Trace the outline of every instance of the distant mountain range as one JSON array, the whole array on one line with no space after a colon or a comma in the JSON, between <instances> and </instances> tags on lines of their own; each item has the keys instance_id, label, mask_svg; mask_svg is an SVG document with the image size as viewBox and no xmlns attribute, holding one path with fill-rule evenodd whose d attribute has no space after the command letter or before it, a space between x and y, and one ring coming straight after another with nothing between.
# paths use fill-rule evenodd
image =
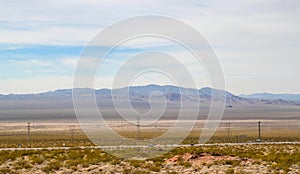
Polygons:
<instances>
[{"instance_id":1,"label":"distant mountain range","mask_svg":"<svg viewBox=\"0 0 300 174\"><path fill-rule=\"evenodd\" d=\"M274 100L278 100L278 99L290 101L300 101L300 94L280 94L264 93L255 93L257 94L243 95L245 94L238 95L241 97L251 99L259 99Z\"/></svg>"},{"instance_id":2,"label":"distant mountain range","mask_svg":"<svg viewBox=\"0 0 300 174\"><path fill-rule=\"evenodd\" d=\"M257 103L266 104L293 105L300 105L300 95L290 94L267 94L267 93L248 95L242 95L238 96L226 91L224 91L207 87L199 89L186 88L168 85L162 86L151 84L152 85L140 86L133 86L129 87L129 98L131 102L138 103L149 102L150 97L155 101L161 101L162 94L168 102L195 102L200 100L202 102L209 102L213 99L211 95L215 95L214 100L218 101L225 99L228 104L241 103L246 103L253 104ZM10 102L23 101L22 103L26 103L25 101L29 101L33 103L36 103L52 101L52 103L59 102L64 102L72 105L72 89L61 89L58 90L35 94L18 94L0 95L0 106ZM89 92L94 92L98 102L110 103L112 99L116 99L121 100L128 98L128 88L122 88L110 90L111 89L97 89L84 88L80 89L73 89L85 96Z\"/></svg>"}]
</instances>

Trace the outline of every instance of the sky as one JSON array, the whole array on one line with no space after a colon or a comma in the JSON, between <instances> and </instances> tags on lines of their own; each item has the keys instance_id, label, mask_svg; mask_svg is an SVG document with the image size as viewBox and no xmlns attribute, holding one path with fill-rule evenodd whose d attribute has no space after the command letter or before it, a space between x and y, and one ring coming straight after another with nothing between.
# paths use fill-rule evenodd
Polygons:
<instances>
[{"instance_id":1,"label":"sky","mask_svg":"<svg viewBox=\"0 0 300 174\"><path fill-rule=\"evenodd\" d=\"M241 1L231 0L192 0L188 1L170 0L139 1L135 0L103 0L99 1L69 0L47 0L43 1L31 0L24 1L10 0L0 0L0 94L19 93L34 93L65 88L72 88L74 72L82 51L89 41L101 31L112 24L127 18L143 15L159 15L168 16L183 21L198 30L206 39L214 50L222 66L227 90L236 94L247 94L261 92L284 93L300 93L300 83L298 76L300 72L300 0L245 0ZM186 63L187 68L192 72L198 87L210 86L209 79L205 73L205 69L190 62L188 53L178 45L156 38L145 38L124 44L107 58L95 81L95 88L110 88L118 69L130 55L149 50L163 51L175 56ZM142 85L153 83L165 85L173 82L157 73L150 73L135 80L134 85ZM164 61L157 63L172 71L176 71L176 66ZM134 66L144 66L139 63ZM146 58L151 62L151 57Z\"/></svg>"}]
</instances>

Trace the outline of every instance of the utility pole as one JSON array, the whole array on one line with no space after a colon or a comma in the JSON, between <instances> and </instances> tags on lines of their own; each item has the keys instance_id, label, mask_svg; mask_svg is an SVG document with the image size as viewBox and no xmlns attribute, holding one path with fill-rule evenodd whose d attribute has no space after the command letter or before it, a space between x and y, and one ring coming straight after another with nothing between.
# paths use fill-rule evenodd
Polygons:
<instances>
[{"instance_id":1,"label":"utility pole","mask_svg":"<svg viewBox=\"0 0 300 174\"><path fill-rule=\"evenodd\" d=\"M257 142L261 142L261 121L258 121L258 138Z\"/></svg>"},{"instance_id":2,"label":"utility pole","mask_svg":"<svg viewBox=\"0 0 300 174\"><path fill-rule=\"evenodd\" d=\"M137 135L137 140L140 140L141 136L140 138L140 119L141 118L137 117L137 132L138 130Z\"/></svg>"},{"instance_id":3,"label":"utility pole","mask_svg":"<svg viewBox=\"0 0 300 174\"><path fill-rule=\"evenodd\" d=\"M227 137L227 141L229 144L231 137L231 132L230 131L231 127L231 123L225 123L226 131Z\"/></svg>"},{"instance_id":4,"label":"utility pole","mask_svg":"<svg viewBox=\"0 0 300 174\"><path fill-rule=\"evenodd\" d=\"M30 142L30 122L27 122L28 126L27 138L29 144Z\"/></svg>"},{"instance_id":5,"label":"utility pole","mask_svg":"<svg viewBox=\"0 0 300 174\"><path fill-rule=\"evenodd\" d=\"M74 130L75 128L74 127L76 126L72 125L70 126L71 136L71 141L73 144L74 136Z\"/></svg>"}]
</instances>

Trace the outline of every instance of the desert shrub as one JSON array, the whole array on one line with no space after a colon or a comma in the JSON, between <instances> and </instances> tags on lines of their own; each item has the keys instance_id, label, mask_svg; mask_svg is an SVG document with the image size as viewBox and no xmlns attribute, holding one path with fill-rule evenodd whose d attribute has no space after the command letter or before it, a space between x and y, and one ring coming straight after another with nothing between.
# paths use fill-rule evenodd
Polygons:
<instances>
[{"instance_id":1,"label":"desert shrub","mask_svg":"<svg viewBox=\"0 0 300 174\"><path fill-rule=\"evenodd\" d=\"M132 170L127 168L128 169L124 169L123 172L123 174L129 174L133 171Z\"/></svg>"},{"instance_id":2,"label":"desert shrub","mask_svg":"<svg viewBox=\"0 0 300 174\"><path fill-rule=\"evenodd\" d=\"M91 164L89 165L94 165L99 163L101 161L100 158L100 153L99 151L87 150L84 152L86 154L84 160L85 158L86 163Z\"/></svg>"},{"instance_id":3,"label":"desert shrub","mask_svg":"<svg viewBox=\"0 0 300 174\"><path fill-rule=\"evenodd\" d=\"M151 171L158 172L159 172L161 168L162 167L151 164L146 164L145 163L144 168L146 168Z\"/></svg>"},{"instance_id":4,"label":"desert shrub","mask_svg":"<svg viewBox=\"0 0 300 174\"><path fill-rule=\"evenodd\" d=\"M146 174L150 173L150 172L142 170L139 170L137 169L131 172L134 174Z\"/></svg>"},{"instance_id":5,"label":"desert shrub","mask_svg":"<svg viewBox=\"0 0 300 174\"><path fill-rule=\"evenodd\" d=\"M298 163L300 160L300 153L295 153L291 154L285 153L273 153L266 155L262 160L269 161L277 163L271 166L276 169L281 169L285 171L286 172L288 172L291 165Z\"/></svg>"},{"instance_id":6,"label":"desert shrub","mask_svg":"<svg viewBox=\"0 0 300 174\"><path fill-rule=\"evenodd\" d=\"M117 159L113 160L111 163L112 165L116 165L121 164L121 160Z\"/></svg>"},{"instance_id":7,"label":"desert shrub","mask_svg":"<svg viewBox=\"0 0 300 174\"><path fill-rule=\"evenodd\" d=\"M33 167L26 161L22 160L20 161L16 161L18 162L14 163L14 168L18 170L21 169L28 169Z\"/></svg>"},{"instance_id":8,"label":"desert shrub","mask_svg":"<svg viewBox=\"0 0 300 174\"><path fill-rule=\"evenodd\" d=\"M209 168L214 164L210 163L207 163L204 165L208 167L206 168Z\"/></svg>"},{"instance_id":9,"label":"desert shrub","mask_svg":"<svg viewBox=\"0 0 300 174\"><path fill-rule=\"evenodd\" d=\"M179 157L177 161L177 164L188 168L189 167L191 167L191 164L188 162L184 161L182 157Z\"/></svg>"},{"instance_id":10,"label":"desert shrub","mask_svg":"<svg viewBox=\"0 0 300 174\"><path fill-rule=\"evenodd\" d=\"M150 171L159 172L161 168L158 166L152 166L148 168Z\"/></svg>"},{"instance_id":11,"label":"desert shrub","mask_svg":"<svg viewBox=\"0 0 300 174\"><path fill-rule=\"evenodd\" d=\"M217 161L213 161L213 165L224 165L226 163L224 161L220 160L215 160Z\"/></svg>"},{"instance_id":12,"label":"desert shrub","mask_svg":"<svg viewBox=\"0 0 300 174\"><path fill-rule=\"evenodd\" d=\"M73 166L77 167L75 166L81 165L85 162L84 161L83 159L77 159L73 160L69 160L65 161L65 166L69 167Z\"/></svg>"},{"instance_id":13,"label":"desert shrub","mask_svg":"<svg viewBox=\"0 0 300 174\"><path fill-rule=\"evenodd\" d=\"M19 151L17 152L21 155L19 156L29 156L35 154L39 154L40 152L39 151L31 150L21 150L23 151Z\"/></svg>"},{"instance_id":14,"label":"desert shrub","mask_svg":"<svg viewBox=\"0 0 300 174\"><path fill-rule=\"evenodd\" d=\"M46 166L42 168L42 172L43 171L47 173L54 171L56 171L60 169L60 167L62 167L61 163L57 161L54 160L54 161L49 162Z\"/></svg>"},{"instance_id":15,"label":"desert shrub","mask_svg":"<svg viewBox=\"0 0 300 174\"><path fill-rule=\"evenodd\" d=\"M20 154L15 152L16 151L0 151L0 163L3 163L10 160L10 161L14 161L17 157L20 157Z\"/></svg>"},{"instance_id":16,"label":"desert shrub","mask_svg":"<svg viewBox=\"0 0 300 174\"><path fill-rule=\"evenodd\" d=\"M8 168L1 168L0 170L0 174L9 174L7 173L12 174L17 174L17 172L13 171Z\"/></svg>"},{"instance_id":17,"label":"desert shrub","mask_svg":"<svg viewBox=\"0 0 300 174\"><path fill-rule=\"evenodd\" d=\"M179 165L185 166L184 167L188 168L192 166L190 162L183 162Z\"/></svg>"},{"instance_id":18,"label":"desert shrub","mask_svg":"<svg viewBox=\"0 0 300 174\"><path fill-rule=\"evenodd\" d=\"M79 150L73 149L75 150L71 149L73 150L68 151L67 155L67 159L70 160L82 159L83 158L85 154L80 151L82 150L77 149Z\"/></svg>"},{"instance_id":19,"label":"desert shrub","mask_svg":"<svg viewBox=\"0 0 300 174\"><path fill-rule=\"evenodd\" d=\"M151 159L151 162L152 160L155 164L156 165L160 165L164 162L167 157L164 155L160 156L159 156Z\"/></svg>"},{"instance_id":20,"label":"desert shrub","mask_svg":"<svg viewBox=\"0 0 300 174\"><path fill-rule=\"evenodd\" d=\"M169 154L173 155L171 156L178 155L182 155L186 153L193 153L195 149L194 147L189 147L191 148L175 148L172 150L171 150Z\"/></svg>"},{"instance_id":21,"label":"desert shrub","mask_svg":"<svg viewBox=\"0 0 300 174\"><path fill-rule=\"evenodd\" d=\"M137 160L130 160L129 162L131 166L135 167L135 168L143 166L142 165L143 161Z\"/></svg>"},{"instance_id":22,"label":"desert shrub","mask_svg":"<svg viewBox=\"0 0 300 174\"><path fill-rule=\"evenodd\" d=\"M236 174L249 174L251 173L241 170L239 170L234 173Z\"/></svg>"},{"instance_id":23,"label":"desert shrub","mask_svg":"<svg viewBox=\"0 0 300 174\"><path fill-rule=\"evenodd\" d=\"M234 174L234 169L232 168L230 168L226 170L225 173L226 174Z\"/></svg>"},{"instance_id":24,"label":"desert shrub","mask_svg":"<svg viewBox=\"0 0 300 174\"><path fill-rule=\"evenodd\" d=\"M168 174L179 174L177 172L173 171L172 172L168 172Z\"/></svg>"},{"instance_id":25,"label":"desert shrub","mask_svg":"<svg viewBox=\"0 0 300 174\"><path fill-rule=\"evenodd\" d=\"M226 165L230 165L234 167L239 165L240 163L240 161L238 160L226 160L225 163Z\"/></svg>"},{"instance_id":26,"label":"desert shrub","mask_svg":"<svg viewBox=\"0 0 300 174\"><path fill-rule=\"evenodd\" d=\"M30 157L31 163L34 164L42 164L44 162L44 158L40 156L34 155Z\"/></svg>"},{"instance_id":27,"label":"desert shrub","mask_svg":"<svg viewBox=\"0 0 300 174\"><path fill-rule=\"evenodd\" d=\"M106 153L100 153L100 155L98 159L100 160L98 161L105 162L109 162L117 158L115 158L115 157Z\"/></svg>"}]
</instances>

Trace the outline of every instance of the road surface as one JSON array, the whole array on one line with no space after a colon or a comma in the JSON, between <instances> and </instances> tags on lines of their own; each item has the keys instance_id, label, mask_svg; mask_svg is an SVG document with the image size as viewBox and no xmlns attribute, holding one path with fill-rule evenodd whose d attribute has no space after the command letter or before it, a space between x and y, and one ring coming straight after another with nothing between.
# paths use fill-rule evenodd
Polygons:
<instances>
[{"instance_id":1,"label":"road surface","mask_svg":"<svg viewBox=\"0 0 300 174\"><path fill-rule=\"evenodd\" d=\"M193 147L210 146L228 146L247 145L286 145L284 144L300 145L300 142L255 142L251 143L224 143L204 144L193 144L175 145L177 144L171 145L132 145L128 146L124 145L118 146L88 146L68 147L47 147L27 148L0 148L0 151L6 151L25 150L65 150L77 148L84 149L112 149L131 148L166 148L175 147L190 147L195 146Z\"/></svg>"}]
</instances>

